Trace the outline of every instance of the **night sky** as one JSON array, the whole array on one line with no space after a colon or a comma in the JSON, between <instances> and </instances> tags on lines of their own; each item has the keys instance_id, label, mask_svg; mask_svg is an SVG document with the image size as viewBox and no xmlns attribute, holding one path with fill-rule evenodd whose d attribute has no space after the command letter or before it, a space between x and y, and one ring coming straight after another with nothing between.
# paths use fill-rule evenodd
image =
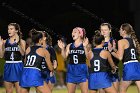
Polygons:
<instances>
[{"instance_id":1,"label":"night sky","mask_svg":"<svg viewBox=\"0 0 140 93\"><path fill-rule=\"evenodd\" d=\"M131 24L133 27L134 23L134 15L130 8L129 0L22 0L24 1L18 0L4 0L0 2L0 12L1 10L0 17L0 30L1 36L5 39L8 37L7 32L7 25L10 23L14 22L18 23L21 27L21 30L23 34L23 39L26 39L28 36L28 32L33 28L37 29L38 30L45 30L52 36L53 40L53 44L55 44L59 36L61 36L65 37L68 43L72 42L71 33L73 28L79 26L85 28L87 33L87 36L90 40L94 34L94 31L97 30L102 22L109 22L113 27L112 31L113 33L114 38L119 39L120 39L118 31L121 24L127 22Z\"/></svg>"}]
</instances>

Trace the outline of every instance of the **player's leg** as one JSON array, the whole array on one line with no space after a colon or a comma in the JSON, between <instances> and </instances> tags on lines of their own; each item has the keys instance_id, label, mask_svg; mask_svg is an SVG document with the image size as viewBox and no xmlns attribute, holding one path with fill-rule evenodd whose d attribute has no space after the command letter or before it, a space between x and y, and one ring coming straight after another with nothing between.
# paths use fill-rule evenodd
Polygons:
<instances>
[{"instance_id":1,"label":"player's leg","mask_svg":"<svg viewBox=\"0 0 140 93\"><path fill-rule=\"evenodd\" d=\"M75 93L76 88L76 84L72 83L67 83L67 85L68 93Z\"/></svg>"},{"instance_id":2,"label":"player's leg","mask_svg":"<svg viewBox=\"0 0 140 93\"><path fill-rule=\"evenodd\" d=\"M119 89L120 91L120 93L126 93L128 88L132 82L133 81L125 81L121 80Z\"/></svg>"},{"instance_id":3,"label":"player's leg","mask_svg":"<svg viewBox=\"0 0 140 93\"><path fill-rule=\"evenodd\" d=\"M97 93L97 90L89 90L89 93Z\"/></svg>"},{"instance_id":4,"label":"player's leg","mask_svg":"<svg viewBox=\"0 0 140 93\"><path fill-rule=\"evenodd\" d=\"M113 85L117 92L119 92L119 81L115 81L117 82L113 82Z\"/></svg>"},{"instance_id":5,"label":"player's leg","mask_svg":"<svg viewBox=\"0 0 140 93\"><path fill-rule=\"evenodd\" d=\"M99 89L99 93L104 93L106 92L102 89Z\"/></svg>"},{"instance_id":6,"label":"player's leg","mask_svg":"<svg viewBox=\"0 0 140 93\"><path fill-rule=\"evenodd\" d=\"M138 93L140 93L140 81L136 81L135 83L136 83L138 89Z\"/></svg>"},{"instance_id":7,"label":"player's leg","mask_svg":"<svg viewBox=\"0 0 140 93\"><path fill-rule=\"evenodd\" d=\"M45 82L43 86L40 86L36 87L36 91L37 89L39 93L51 93L51 91L49 87Z\"/></svg>"},{"instance_id":8,"label":"player's leg","mask_svg":"<svg viewBox=\"0 0 140 93\"><path fill-rule=\"evenodd\" d=\"M19 82L15 82L14 84L16 89L16 93L20 93L20 89Z\"/></svg>"},{"instance_id":9,"label":"player's leg","mask_svg":"<svg viewBox=\"0 0 140 93\"><path fill-rule=\"evenodd\" d=\"M88 93L88 80L85 82L83 82L79 84L81 91L81 93Z\"/></svg>"},{"instance_id":10,"label":"player's leg","mask_svg":"<svg viewBox=\"0 0 140 93\"><path fill-rule=\"evenodd\" d=\"M104 89L105 91L105 93L118 93L114 87L113 84L112 86Z\"/></svg>"},{"instance_id":11,"label":"player's leg","mask_svg":"<svg viewBox=\"0 0 140 93\"><path fill-rule=\"evenodd\" d=\"M65 72L61 71L57 71L57 73L59 81L60 84L59 84L61 87L64 86L64 80L63 73Z\"/></svg>"},{"instance_id":12,"label":"player's leg","mask_svg":"<svg viewBox=\"0 0 140 93\"><path fill-rule=\"evenodd\" d=\"M6 93L13 93L14 84L11 82L4 81L4 85L6 90Z\"/></svg>"},{"instance_id":13,"label":"player's leg","mask_svg":"<svg viewBox=\"0 0 140 93\"><path fill-rule=\"evenodd\" d=\"M30 88L25 88L21 87L20 89L20 93L29 93Z\"/></svg>"},{"instance_id":14,"label":"player's leg","mask_svg":"<svg viewBox=\"0 0 140 93\"><path fill-rule=\"evenodd\" d=\"M53 83L50 81L49 80L48 86L50 89L52 91L54 87L54 83Z\"/></svg>"}]
</instances>

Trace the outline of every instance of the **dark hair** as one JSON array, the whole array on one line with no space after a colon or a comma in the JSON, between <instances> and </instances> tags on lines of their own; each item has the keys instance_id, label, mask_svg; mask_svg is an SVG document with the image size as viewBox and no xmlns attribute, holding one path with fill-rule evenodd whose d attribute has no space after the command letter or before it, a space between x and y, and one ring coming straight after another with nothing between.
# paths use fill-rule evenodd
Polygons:
<instances>
[{"instance_id":1,"label":"dark hair","mask_svg":"<svg viewBox=\"0 0 140 93\"><path fill-rule=\"evenodd\" d=\"M42 33L36 30L36 29L32 29L30 30L31 32L32 43L35 44L39 42L39 40L43 37Z\"/></svg>"},{"instance_id":2,"label":"dark hair","mask_svg":"<svg viewBox=\"0 0 140 93\"><path fill-rule=\"evenodd\" d=\"M102 23L100 26L100 30L101 28L101 26L107 26L109 29L110 31L112 28L112 27L110 23ZM110 37L112 37L112 32L110 32Z\"/></svg>"},{"instance_id":3,"label":"dark hair","mask_svg":"<svg viewBox=\"0 0 140 93\"><path fill-rule=\"evenodd\" d=\"M22 38L22 34L19 24L15 23L11 23L7 26L14 26L17 31L18 29L18 33L16 34L18 34L20 39Z\"/></svg>"},{"instance_id":4,"label":"dark hair","mask_svg":"<svg viewBox=\"0 0 140 93\"><path fill-rule=\"evenodd\" d=\"M46 38L46 43L51 46L52 46L52 39L50 35L45 31L42 31L43 34Z\"/></svg>"},{"instance_id":5,"label":"dark hair","mask_svg":"<svg viewBox=\"0 0 140 93\"><path fill-rule=\"evenodd\" d=\"M95 46L96 45L100 45L104 39L104 38L103 34L102 36L99 30L97 30L96 29L95 34L93 38L93 45Z\"/></svg>"},{"instance_id":6,"label":"dark hair","mask_svg":"<svg viewBox=\"0 0 140 93\"><path fill-rule=\"evenodd\" d=\"M125 30L128 35L131 35L131 37L135 42L137 51L140 56L140 44L138 40L134 30L132 26L128 23L125 23L121 25L122 30Z\"/></svg>"}]
</instances>

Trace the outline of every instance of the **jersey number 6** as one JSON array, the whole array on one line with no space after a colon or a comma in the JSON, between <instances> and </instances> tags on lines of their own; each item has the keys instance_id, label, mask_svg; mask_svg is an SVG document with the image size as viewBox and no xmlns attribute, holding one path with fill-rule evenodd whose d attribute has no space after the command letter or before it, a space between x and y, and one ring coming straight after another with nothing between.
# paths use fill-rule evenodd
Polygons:
<instances>
[{"instance_id":1,"label":"jersey number 6","mask_svg":"<svg viewBox=\"0 0 140 93\"><path fill-rule=\"evenodd\" d=\"M73 58L74 64L78 64L78 56L77 55L73 55Z\"/></svg>"}]
</instances>

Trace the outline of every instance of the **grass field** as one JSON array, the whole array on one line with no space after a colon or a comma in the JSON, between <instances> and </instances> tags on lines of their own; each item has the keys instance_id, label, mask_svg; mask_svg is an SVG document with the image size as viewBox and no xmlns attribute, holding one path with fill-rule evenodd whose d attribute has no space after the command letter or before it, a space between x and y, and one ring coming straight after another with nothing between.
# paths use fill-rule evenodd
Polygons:
<instances>
[{"instance_id":1,"label":"grass field","mask_svg":"<svg viewBox=\"0 0 140 93\"><path fill-rule=\"evenodd\" d=\"M131 85L128 89L127 93L139 93L137 91L137 87L133 85L132 87ZM55 87L52 93L67 93L67 89L57 89ZM0 88L0 93L5 93L5 89L4 88ZM36 93L34 90L34 88L32 88L30 92L31 93ZM81 93L79 88L78 90L77 88L76 93ZM14 93L15 93L15 92L14 91Z\"/></svg>"}]
</instances>

